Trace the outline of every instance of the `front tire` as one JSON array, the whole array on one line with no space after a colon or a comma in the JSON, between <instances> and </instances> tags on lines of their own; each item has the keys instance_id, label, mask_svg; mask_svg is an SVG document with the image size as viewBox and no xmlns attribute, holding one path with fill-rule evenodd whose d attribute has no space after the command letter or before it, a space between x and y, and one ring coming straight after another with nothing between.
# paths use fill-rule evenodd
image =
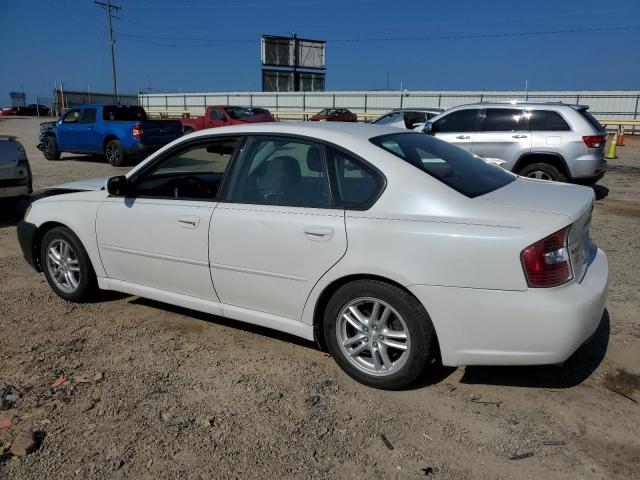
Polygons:
<instances>
[{"instance_id":1,"label":"front tire","mask_svg":"<svg viewBox=\"0 0 640 480\"><path fill-rule=\"evenodd\" d=\"M89 300L96 290L97 283L96 276L87 253L77 236L69 229L65 227L56 227L45 233L41 243L40 254L40 262L46 278L49 284L56 294L67 301L82 302Z\"/></svg>"},{"instance_id":2,"label":"front tire","mask_svg":"<svg viewBox=\"0 0 640 480\"><path fill-rule=\"evenodd\" d=\"M526 166L519 171L518 174L525 177L562 182L568 181L566 175L553 165L543 162L538 162Z\"/></svg>"},{"instance_id":3,"label":"front tire","mask_svg":"<svg viewBox=\"0 0 640 480\"><path fill-rule=\"evenodd\" d=\"M122 144L119 140L111 140L106 144L105 149L105 155L109 163L113 166L123 166L125 163L125 153Z\"/></svg>"},{"instance_id":4,"label":"front tire","mask_svg":"<svg viewBox=\"0 0 640 480\"><path fill-rule=\"evenodd\" d=\"M53 137L49 136L44 139L43 145L43 154L47 160L60 160L60 152L58 149L57 140Z\"/></svg>"},{"instance_id":5,"label":"front tire","mask_svg":"<svg viewBox=\"0 0 640 480\"><path fill-rule=\"evenodd\" d=\"M417 299L399 287L378 280L359 280L345 285L337 290L328 302L324 317L324 335L330 353L341 368L349 375L361 383L376 388L394 390L410 385L423 373L431 358L431 347L435 338L435 331L426 310Z\"/></svg>"}]
</instances>

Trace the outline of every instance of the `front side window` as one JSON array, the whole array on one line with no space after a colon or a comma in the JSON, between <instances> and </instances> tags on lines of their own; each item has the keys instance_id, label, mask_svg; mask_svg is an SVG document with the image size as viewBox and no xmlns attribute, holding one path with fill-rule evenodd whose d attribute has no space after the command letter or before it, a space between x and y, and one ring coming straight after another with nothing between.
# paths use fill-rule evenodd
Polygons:
<instances>
[{"instance_id":1,"label":"front side window","mask_svg":"<svg viewBox=\"0 0 640 480\"><path fill-rule=\"evenodd\" d=\"M477 130L478 109L466 109L464 110L460 110L450 113L436 121L433 125L432 132L445 133L472 132Z\"/></svg>"},{"instance_id":2,"label":"front side window","mask_svg":"<svg viewBox=\"0 0 640 480\"><path fill-rule=\"evenodd\" d=\"M253 136L248 138L235 168L227 197L229 201L242 203L265 204L306 207L331 207L331 199L324 146L303 140L284 137Z\"/></svg>"},{"instance_id":3,"label":"front side window","mask_svg":"<svg viewBox=\"0 0 640 480\"><path fill-rule=\"evenodd\" d=\"M135 181L137 196L205 200L215 200L228 165L238 143L238 139L221 139L198 144L178 151L174 154L170 154L156 165L150 171L142 173L142 178Z\"/></svg>"},{"instance_id":4,"label":"front side window","mask_svg":"<svg viewBox=\"0 0 640 480\"><path fill-rule=\"evenodd\" d=\"M527 130L526 119L524 111L519 109L497 108L490 108L485 110L485 116L482 131L491 132L498 132L502 131L507 132Z\"/></svg>"},{"instance_id":5,"label":"front side window","mask_svg":"<svg viewBox=\"0 0 640 480\"><path fill-rule=\"evenodd\" d=\"M515 180L516 176L499 167L487 163L464 150L428 135L420 133L402 133L379 136L372 138L371 142L435 178L462 194L471 198L486 194L502 187Z\"/></svg>"},{"instance_id":6,"label":"front side window","mask_svg":"<svg viewBox=\"0 0 640 480\"><path fill-rule=\"evenodd\" d=\"M213 120L221 120L226 119L222 110L215 108L217 109L212 109L210 113L210 119Z\"/></svg>"},{"instance_id":7,"label":"front side window","mask_svg":"<svg viewBox=\"0 0 640 480\"><path fill-rule=\"evenodd\" d=\"M542 110L533 110L529 112L529 123L531 131L570 131L571 128L560 114L554 111Z\"/></svg>"},{"instance_id":8,"label":"front side window","mask_svg":"<svg viewBox=\"0 0 640 480\"><path fill-rule=\"evenodd\" d=\"M413 129L415 124L422 124L426 122L426 116L424 112L405 112L404 117L406 129Z\"/></svg>"},{"instance_id":9,"label":"front side window","mask_svg":"<svg viewBox=\"0 0 640 480\"><path fill-rule=\"evenodd\" d=\"M80 110L76 109L77 110L70 110L63 118L62 122L66 124L69 123L78 123L80 119Z\"/></svg>"}]
</instances>

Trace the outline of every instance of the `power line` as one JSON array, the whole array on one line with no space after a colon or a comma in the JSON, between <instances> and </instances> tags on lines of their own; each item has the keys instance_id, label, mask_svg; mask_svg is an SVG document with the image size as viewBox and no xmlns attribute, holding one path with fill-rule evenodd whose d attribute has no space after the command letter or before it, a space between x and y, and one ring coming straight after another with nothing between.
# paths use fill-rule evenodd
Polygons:
<instances>
[{"instance_id":1,"label":"power line","mask_svg":"<svg viewBox=\"0 0 640 480\"><path fill-rule=\"evenodd\" d=\"M249 3L227 4L186 4L181 2L177 3L162 4L154 3L138 3L126 5L131 8L139 7L150 8L217 8L222 9L226 8L231 9L246 8L250 7L254 8L261 7L271 8L278 7L313 6L314 5L321 6L331 4L346 4L369 3L380 2L384 0L332 0L312 1L304 0L300 2L269 3L271 2Z\"/></svg>"},{"instance_id":2,"label":"power line","mask_svg":"<svg viewBox=\"0 0 640 480\"><path fill-rule=\"evenodd\" d=\"M385 41L389 42L440 40L455 40L478 39L500 38L571 34L636 30L640 29L640 25L632 26L579 28L541 31L491 33L420 36L382 37L358 38L341 38L327 39L327 42L340 43L357 43ZM259 39L219 39L137 35L121 34L120 37L139 43L153 44L158 46L191 48L196 47L212 47L232 43L248 43L257 42ZM170 43L154 40L177 40L183 42L193 41L206 42L199 44Z\"/></svg>"},{"instance_id":3,"label":"power line","mask_svg":"<svg viewBox=\"0 0 640 480\"><path fill-rule=\"evenodd\" d=\"M114 37L112 25L112 12L121 10L122 7L113 5L111 4L111 0L107 0L106 3L94 0L94 3L103 7L104 7L108 17L109 39L111 54L112 69L113 89L113 93L114 101L117 101L118 95L117 85L116 70L114 48Z\"/></svg>"}]
</instances>

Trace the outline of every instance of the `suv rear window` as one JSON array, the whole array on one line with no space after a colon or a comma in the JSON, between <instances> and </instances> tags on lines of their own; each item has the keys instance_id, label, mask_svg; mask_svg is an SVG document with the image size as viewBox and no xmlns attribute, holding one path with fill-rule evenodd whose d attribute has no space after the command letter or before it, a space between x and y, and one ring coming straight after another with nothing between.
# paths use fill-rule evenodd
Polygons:
<instances>
[{"instance_id":1,"label":"suv rear window","mask_svg":"<svg viewBox=\"0 0 640 480\"><path fill-rule=\"evenodd\" d=\"M605 129L595 117L590 113L586 110L578 110L578 113L582 115L594 128L595 130L600 131L604 131Z\"/></svg>"},{"instance_id":2,"label":"suv rear window","mask_svg":"<svg viewBox=\"0 0 640 480\"><path fill-rule=\"evenodd\" d=\"M395 133L372 138L371 142L407 162L442 182L465 196L472 198L494 191L514 181L516 177L501 168L487 163L464 150L431 136L420 133Z\"/></svg>"},{"instance_id":3,"label":"suv rear window","mask_svg":"<svg viewBox=\"0 0 640 480\"><path fill-rule=\"evenodd\" d=\"M571 128L560 114L554 111L544 110L533 110L529 112L529 126L531 131L570 131Z\"/></svg>"},{"instance_id":4,"label":"suv rear window","mask_svg":"<svg viewBox=\"0 0 640 480\"><path fill-rule=\"evenodd\" d=\"M142 107L136 106L105 106L103 109L103 120L108 121L143 121L147 119L146 113Z\"/></svg>"}]
</instances>

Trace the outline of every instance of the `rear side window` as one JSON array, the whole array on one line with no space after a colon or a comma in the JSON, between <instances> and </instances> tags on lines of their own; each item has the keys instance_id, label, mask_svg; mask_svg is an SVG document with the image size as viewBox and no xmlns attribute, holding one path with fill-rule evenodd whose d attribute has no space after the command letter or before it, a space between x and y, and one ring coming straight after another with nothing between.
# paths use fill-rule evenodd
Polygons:
<instances>
[{"instance_id":1,"label":"rear side window","mask_svg":"<svg viewBox=\"0 0 640 480\"><path fill-rule=\"evenodd\" d=\"M96 108L85 108L87 109L83 109L82 116L82 123L95 123L96 117Z\"/></svg>"},{"instance_id":2,"label":"rear side window","mask_svg":"<svg viewBox=\"0 0 640 480\"><path fill-rule=\"evenodd\" d=\"M335 205L339 207L359 209L368 207L375 199L378 195L382 186L382 182L375 173L346 154L339 150L332 147L326 147L326 151L329 167L333 171L335 179L335 184L332 189Z\"/></svg>"},{"instance_id":3,"label":"rear side window","mask_svg":"<svg viewBox=\"0 0 640 480\"><path fill-rule=\"evenodd\" d=\"M477 130L478 109L466 109L453 112L441 118L434 123L432 131L435 132L447 133L452 132L472 132Z\"/></svg>"},{"instance_id":4,"label":"rear side window","mask_svg":"<svg viewBox=\"0 0 640 480\"><path fill-rule=\"evenodd\" d=\"M597 131L604 131L605 129L595 117L590 113L586 110L578 110L578 113L582 115L584 119L588 121Z\"/></svg>"},{"instance_id":5,"label":"rear side window","mask_svg":"<svg viewBox=\"0 0 640 480\"><path fill-rule=\"evenodd\" d=\"M108 121L143 121L148 119L143 108L138 106L126 106L105 106L103 109L103 120Z\"/></svg>"},{"instance_id":6,"label":"rear side window","mask_svg":"<svg viewBox=\"0 0 640 480\"><path fill-rule=\"evenodd\" d=\"M372 138L371 142L405 161L442 182L465 196L472 198L494 191L514 181L516 177L499 167L487 163L464 150L428 135L420 133L396 133Z\"/></svg>"},{"instance_id":7,"label":"rear side window","mask_svg":"<svg viewBox=\"0 0 640 480\"><path fill-rule=\"evenodd\" d=\"M522 110L516 109L490 108L485 110L485 116L483 124L482 131L491 132L497 132L504 131L508 132L513 131L519 131L526 130L526 119Z\"/></svg>"},{"instance_id":8,"label":"rear side window","mask_svg":"<svg viewBox=\"0 0 640 480\"><path fill-rule=\"evenodd\" d=\"M558 112L545 110L535 110L528 112L530 113L529 120L530 131L571 131L570 127L564 119Z\"/></svg>"}]
</instances>

